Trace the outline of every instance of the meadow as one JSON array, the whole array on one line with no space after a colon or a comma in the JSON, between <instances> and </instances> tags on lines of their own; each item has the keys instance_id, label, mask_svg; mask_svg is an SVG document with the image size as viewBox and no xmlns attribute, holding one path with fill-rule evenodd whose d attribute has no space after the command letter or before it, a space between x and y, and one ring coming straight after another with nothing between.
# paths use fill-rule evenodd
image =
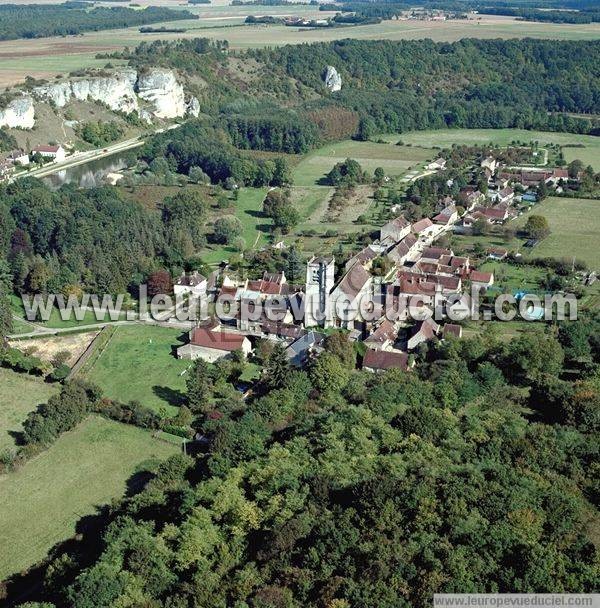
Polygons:
<instances>
[{"instance_id":1,"label":"meadow","mask_svg":"<svg viewBox=\"0 0 600 608\"><path fill-rule=\"evenodd\" d=\"M521 252L530 257L550 257L582 260L592 269L600 270L600 249L598 245L600 238L600 200L593 200L553 197L549 197L541 203L535 205L529 213L522 216L515 221L517 226L524 225L529 214L543 215L549 222L551 234L540 242L535 248L529 250L522 247Z\"/></svg>"},{"instance_id":2,"label":"meadow","mask_svg":"<svg viewBox=\"0 0 600 608\"><path fill-rule=\"evenodd\" d=\"M188 340L183 330L174 328L136 324L118 327L91 368L82 373L86 379L99 385L107 397L126 402L136 400L145 405L166 416L173 416L183 401L185 386L185 371L190 365L190 361L175 359L174 350Z\"/></svg>"},{"instance_id":3,"label":"meadow","mask_svg":"<svg viewBox=\"0 0 600 608\"><path fill-rule=\"evenodd\" d=\"M95 514L99 506L121 496L131 484L133 475L178 451L177 446L153 439L149 432L95 416L91 416L73 430L64 434L48 449L16 471L0 477L0 536L3 540L3 549L0 553L0 580L29 567L43 559L52 546L73 536L77 531L77 523L83 516Z\"/></svg>"},{"instance_id":4,"label":"meadow","mask_svg":"<svg viewBox=\"0 0 600 608\"><path fill-rule=\"evenodd\" d=\"M396 40L429 38L435 41L454 41L466 38L520 38L524 37L557 39L592 40L600 38L600 23L575 25L522 22L509 17L481 16L466 20L451 20L443 22L405 20L387 21L377 24L350 27L315 29L288 27L281 25L242 25L246 15L288 15L323 18L334 13L316 11L313 6L283 7L213 6L183 6L199 16L198 20L177 21L177 28L187 28L186 33L164 33L142 34L135 28L90 32L76 37L48 38L20 41L0 41L0 87L22 81L27 74L40 78L48 78L86 67L103 67L107 60L96 59L95 54L120 50L127 46L132 47L143 41L163 39L206 37L218 40L228 40L231 49L241 49L327 41L351 38L367 40L384 39ZM153 27L169 27L170 23L157 23Z\"/></svg>"},{"instance_id":5,"label":"meadow","mask_svg":"<svg viewBox=\"0 0 600 608\"><path fill-rule=\"evenodd\" d=\"M600 172L600 137L587 135L534 131L519 129L447 129L445 130L434 130L416 131L399 134L386 134L379 137L384 140L395 143L401 141L405 144L410 144L427 148L447 148L453 145L485 145L490 143L500 146L506 146L515 141L526 142L537 141L541 145L556 144L563 147L566 162L576 159L580 159L586 164L591 164L596 170Z\"/></svg>"},{"instance_id":6,"label":"meadow","mask_svg":"<svg viewBox=\"0 0 600 608\"><path fill-rule=\"evenodd\" d=\"M15 447L15 438L12 433L19 433L22 429L22 423L29 412L34 410L39 405L46 402L49 397L57 391L56 385L46 383L40 378L15 372L8 369L0 368L0 454L4 451Z\"/></svg>"}]
</instances>

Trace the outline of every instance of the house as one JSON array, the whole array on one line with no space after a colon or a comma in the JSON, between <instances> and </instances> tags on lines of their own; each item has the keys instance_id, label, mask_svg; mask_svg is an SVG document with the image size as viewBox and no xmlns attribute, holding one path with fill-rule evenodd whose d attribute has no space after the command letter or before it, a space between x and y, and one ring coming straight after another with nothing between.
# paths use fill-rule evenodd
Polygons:
<instances>
[{"instance_id":1,"label":"house","mask_svg":"<svg viewBox=\"0 0 600 608\"><path fill-rule=\"evenodd\" d=\"M441 170L445 170L447 162L446 160L441 157L437 159L425 166L426 170L430 170L436 171Z\"/></svg>"},{"instance_id":2,"label":"house","mask_svg":"<svg viewBox=\"0 0 600 608\"><path fill-rule=\"evenodd\" d=\"M192 329L189 334L189 343L177 349L177 357L181 359L189 359L193 360L201 358L206 361L211 362L230 357L236 351L241 351L246 357L252 350L251 344L247 337L241 334L222 330L218 324L216 327L206 326L197 327Z\"/></svg>"},{"instance_id":3,"label":"house","mask_svg":"<svg viewBox=\"0 0 600 608\"><path fill-rule=\"evenodd\" d=\"M508 250L504 248L492 247L487 250L487 258L493 260L500 261L506 258L508 254Z\"/></svg>"},{"instance_id":4,"label":"house","mask_svg":"<svg viewBox=\"0 0 600 608\"><path fill-rule=\"evenodd\" d=\"M373 373L382 372L391 369L400 369L407 372L414 364L410 360L409 355L405 352L397 350L376 350L369 348L364 355L362 369Z\"/></svg>"},{"instance_id":5,"label":"house","mask_svg":"<svg viewBox=\"0 0 600 608\"><path fill-rule=\"evenodd\" d=\"M15 169L13 164L7 161L0 161L0 179L7 179L13 172L14 174Z\"/></svg>"},{"instance_id":6,"label":"house","mask_svg":"<svg viewBox=\"0 0 600 608\"><path fill-rule=\"evenodd\" d=\"M188 274L184 273L178 278L173 287L175 296L182 296L188 294L194 297L201 297L206 295L208 283L206 277L196 271Z\"/></svg>"},{"instance_id":7,"label":"house","mask_svg":"<svg viewBox=\"0 0 600 608\"><path fill-rule=\"evenodd\" d=\"M38 146L33 149L32 152L33 155L39 154L45 158L50 159L54 162L61 162L65 160L66 156L66 152L64 148L60 145L47 145L45 146Z\"/></svg>"},{"instance_id":8,"label":"house","mask_svg":"<svg viewBox=\"0 0 600 608\"><path fill-rule=\"evenodd\" d=\"M359 329L355 325L356 322L362 322L360 315L359 306L363 297L371 295L372 278L369 272L360 264L355 264L344 276L331 294L331 301L334 306L334 314L337 325L349 329Z\"/></svg>"},{"instance_id":9,"label":"house","mask_svg":"<svg viewBox=\"0 0 600 608\"><path fill-rule=\"evenodd\" d=\"M442 339L449 337L458 338L458 339L462 338L462 334L463 330L462 326L456 324L446 323L442 329Z\"/></svg>"},{"instance_id":10,"label":"house","mask_svg":"<svg viewBox=\"0 0 600 608\"><path fill-rule=\"evenodd\" d=\"M494 277L493 273L474 270L472 270L469 275L469 279L472 284L482 287L486 289L492 286L494 282Z\"/></svg>"},{"instance_id":11,"label":"house","mask_svg":"<svg viewBox=\"0 0 600 608\"><path fill-rule=\"evenodd\" d=\"M478 190L475 186L466 186L460 190L458 198L464 208L469 211L473 209L477 205L481 203L485 200L485 195Z\"/></svg>"},{"instance_id":12,"label":"house","mask_svg":"<svg viewBox=\"0 0 600 608\"><path fill-rule=\"evenodd\" d=\"M432 236L439 230L433 223L430 218L424 218L412 224L411 232L415 234L420 238L426 238Z\"/></svg>"},{"instance_id":13,"label":"house","mask_svg":"<svg viewBox=\"0 0 600 608\"><path fill-rule=\"evenodd\" d=\"M410 350L414 349L420 344L436 337L440 330L440 326L430 317L419 322L414 326L412 334L408 341L407 348Z\"/></svg>"},{"instance_id":14,"label":"house","mask_svg":"<svg viewBox=\"0 0 600 608\"><path fill-rule=\"evenodd\" d=\"M498 191L490 194L490 198L495 202L499 204L510 205L514 199L515 195L513 188L506 187Z\"/></svg>"},{"instance_id":15,"label":"house","mask_svg":"<svg viewBox=\"0 0 600 608\"><path fill-rule=\"evenodd\" d=\"M382 226L380 232L380 241L388 238L394 243L401 240L410 233L411 225L403 216L399 216Z\"/></svg>"},{"instance_id":16,"label":"house","mask_svg":"<svg viewBox=\"0 0 600 608\"><path fill-rule=\"evenodd\" d=\"M423 250L421 258L422 261L426 261L433 262L437 263L443 256L453 256L454 254L452 250L445 248L437 247L431 246L433 247L428 247Z\"/></svg>"},{"instance_id":17,"label":"house","mask_svg":"<svg viewBox=\"0 0 600 608\"><path fill-rule=\"evenodd\" d=\"M8 156L6 160L10 162L15 165L26 166L30 164L30 159L28 154L23 150L13 150Z\"/></svg>"},{"instance_id":18,"label":"house","mask_svg":"<svg viewBox=\"0 0 600 608\"><path fill-rule=\"evenodd\" d=\"M402 265L407 261L413 261L419 255L418 246L418 240L414 235L409 234L392 248L386 256L397 265Z\"/></svg>"},{"instance_id":19,"label":"house","mask_svg":"<svg viewBox=\"0 0 600 608\"><path fill-rule=\"evenodd\" d=\"M458 220L458 213L454 204L451 204L444 208L439 214L432 218L433 223L446 226L450 225L454 223Z\"/></svg>"},{"instance_id":20,"label":"house","mask_svg":"<svg viewBox=\"0 0 600 608\"><path fill-rule=\"evenodd\" d=\"M373 260L380 255L380 251L376 248L371 245L368 245L363 249L347 261L345 265L345 272L348 272L352 266L356 263L362 264L365 268L369 269L372 265Z\"/></svg>"},{"instance_id":21,"label":"house","mask_svg":"<svg viewBox=\"0 0 600 608\"><path fill-rule=\"evenodd\" d=\"M377 350L388 350L392 348L398 333L393 323L387 319L384 319L376 329L364 340L364 344L369 348Z\"/></svg>"},{"instance_id":22,"label":"house","mask_svg":"<svg viewBox=\"0 0 600 608\"><path fill-rule=\"evenodd\" d=\"M480 165L483 170L487 169L492 174L494 174L499 165L498 161L491 156L489 156L481 161Z\"/></svg>"},{"instance_id":23,"label":"house","mask_svg":"<svg viewBox=\"0 0 600 608\"><path fill-rule=\"evenodd\" d=\"M316 331L311 330L296 339L293 343L289 345L285 352L290 364L296 367L304 367L311 357L317 355L323 350L322 345L325 335Z\"/></svg>"}]
</instances>

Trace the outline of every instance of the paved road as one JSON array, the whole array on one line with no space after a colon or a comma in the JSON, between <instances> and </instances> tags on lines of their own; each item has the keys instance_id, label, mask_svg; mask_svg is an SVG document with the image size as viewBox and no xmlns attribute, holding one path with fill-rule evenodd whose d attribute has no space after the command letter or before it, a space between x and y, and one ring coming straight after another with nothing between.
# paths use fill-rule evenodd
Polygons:
<instances>
[{"instance_id":1,"label":"paved road","mask_svg":"<svg viewBox=\"0 0 600 608\"><path fill-rule=\"evenodd\" d=\"M15 179L25 177L44 177L60 171L111 155L141 146L145 142L139 137L127 140L99 149L76 153L68 157L64 162L56 163L50 163L39 168L24 172L20 172L14 176Z\"/></svg>"}]
</instances>

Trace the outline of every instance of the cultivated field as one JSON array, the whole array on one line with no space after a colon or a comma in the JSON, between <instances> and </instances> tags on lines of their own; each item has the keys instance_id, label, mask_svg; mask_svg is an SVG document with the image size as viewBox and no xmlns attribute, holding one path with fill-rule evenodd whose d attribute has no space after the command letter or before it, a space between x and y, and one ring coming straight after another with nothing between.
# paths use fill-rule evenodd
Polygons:
<instances>
[{"instance_id":1,"label":"cultivated field","mask_svg":"<svg viewBox=\"0 0 600 608\"><path fill-rule=\"evenodd\" d=\"M31 566L44 558L51 547L75 534L78 520L85 516L94 514L99 506L123 495L133 474L144 466L177 452L178 447L151 438L149 432L92 415L76 428L60 437L55 444L15 472L0 477L0 536L3 548L0 554L0 580Z\"/></svg>"},{"instance_id":2,"label":"cultivated field","mask_svg":"<svg viewBox=\"0 0 600 608\"><path fill-rule=\"evenodd\" d=\"M183 330L147 325L117 326L115 333L91 369L85 373L85 378L101 386L107 397L126 402L136 400L153 409L171 416L177 412L177 407L182 401L185 388L185 375L181 375L190 365L189 361L175 359L174 349L184 343L179 338L187 340Z\"/></svg>"},{"instance_id":3,"label":"cultivated field","mask_svg":"<svg viewBox=\"0 0 600 608\"><path fill-rule=\"evenodd\" d=\"M15 437L10 433L16 433L22 430L22 423L29 412L35 409L38 405L46 402L49 397L57 391L56 385L45 383L42 379L25 374L21 374L7 369L0 368L0 453L15 446Z\"/></svg>"},{"instance_id":4,"label":"cultivated field","mask_svg":"<svg viewBox=\"0 0 600 608\"><path fill-rule=\"evenodd\" d=\"M521 249L522 253L535 257L575 258L586 262L592 269L600 270L600 249L597 245L600 241L600 201L595 200L549 197L545 201L533 207L530 213L545 216L550 224L551 234L532 250ZM527 219L527 214L525 214L517 220L517 225L523 225Z\"/></svg>"},{"instance_id":5,"label":"cultivated field","mask_svg":"<svg viewBox=\"0 0 600 608\"><path fill-rule=\"evenodd\" d=\"M25 75L47 78L85 67L103 67L107 60L95 60L96 53L109 52L135 46L141 42L163 39L206 37L218 40L228 40L232 49L240 49L335 40L349 38L370 40L381 39L397 40L430 38L436 41L453 41L465 38L537 38L593 40L600 38L600 24L569 25L522 22L509 17L479 16L472 19L441 22L431 22L401 20L354 27L305 30L281 25L241 25L246 15L291 15L307 17L325 17L334 13L320 12L310 6L286 7L234 7L221 5L182 7L200 16L199 20L177 21L175 27L188 29L185 33L170 33L142 34L135 28L94 32L72 37L0 42L0 87L22 81ZM176 8L171 2L156 2ZM152 26L172 26L172 22Z\"/></svg>"}]
</instances>

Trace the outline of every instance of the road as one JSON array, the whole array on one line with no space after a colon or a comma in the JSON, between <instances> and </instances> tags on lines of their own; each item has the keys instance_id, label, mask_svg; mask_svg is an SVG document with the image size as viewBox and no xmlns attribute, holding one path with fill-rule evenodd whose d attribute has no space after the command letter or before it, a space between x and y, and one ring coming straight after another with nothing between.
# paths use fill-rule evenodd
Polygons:
<instances>
[{"instance_id":1,"label":"road","mask_svg":"<svg viewBox=\"0 0 600 608\"><path fill-rule=\"evenodd\" d=\"M58 163L49 163L41 167L27 171L17 173L14 177L14 179L25 177L44 177L63 170L124 151L143 145L144 142L139 135L138 137L123 141L98 149L76 153L66 158L65 161Z\"/></svg>"}]
</instances>

